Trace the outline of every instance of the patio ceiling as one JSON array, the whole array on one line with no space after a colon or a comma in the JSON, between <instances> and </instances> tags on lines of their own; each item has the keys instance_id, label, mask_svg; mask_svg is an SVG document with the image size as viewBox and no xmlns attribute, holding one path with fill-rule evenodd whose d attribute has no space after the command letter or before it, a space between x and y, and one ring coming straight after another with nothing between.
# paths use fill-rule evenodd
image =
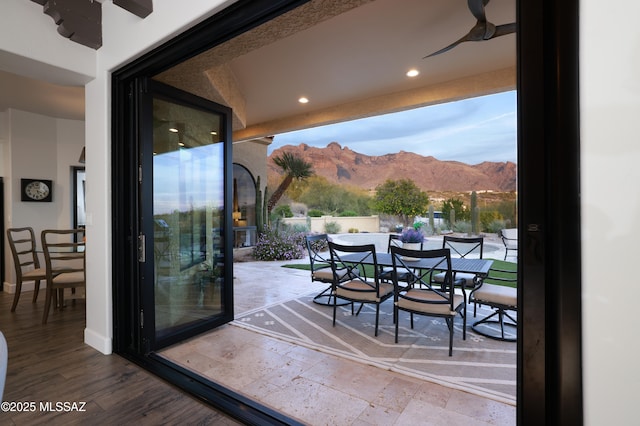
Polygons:
<instances>
[{"instance_id":1,"label":"patio ceiling","mask_svg":"<svg viewBox=\"0 0 640 426\"><path fill-rule=\"evenodd\" d=\"M464 0L314 0L286 14L208 51L157 76L158 80L232 107L234 111L234 140L238 141L272 135L283 132L514 89L516 85L516 40L513 34L486 41L463 43L448 52L427 59L423 57L448 45L466 34L477 23ZM497 25L515 22L515 0L491 0L486 7L487 20ZM3 98L0 108L15 107L31 111L23 99L34 99L29 103L38 104L38 96L27 96L32 81L23 77L24 87L15 91L20 99ZM65 118L77 118L77 112L60 105L44 110L41 104L35 112ZM38 90L43 99L55 97L56 90L64 91L68 101L68 87L49 84ZM405 74L412 67L421 72L417 77L409 78ZM310 99L308 104L300 104L297 100L303 95ZM20 82L11 75L13 88ZM0 71L0 87L6 74Z\"/></svg>"}]
</instances>

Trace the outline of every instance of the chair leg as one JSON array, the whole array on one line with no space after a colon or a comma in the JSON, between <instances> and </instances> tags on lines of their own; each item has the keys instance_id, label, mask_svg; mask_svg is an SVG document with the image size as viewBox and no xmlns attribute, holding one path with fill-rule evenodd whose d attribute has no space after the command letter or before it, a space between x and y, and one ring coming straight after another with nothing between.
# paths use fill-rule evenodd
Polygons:
<instances>
[{"instance_id":1,"label":"chair leg","mask_svg":"<svg viewBox=\"0 0 640 426\"><path fill-rule=\"evenodd\" d=\"M414 327L414 320L413 313L410 313L410 321L411 329L415 328Z\"/></svg>"},{"instance_id":2,"label":"chair leg","mask_svg":"<svg viewBox=\"0 0 640 426\"><path fill-rule=\"evenodd\" d=\"M337 302L337 297L334 293L333 313L333 327L335 327L336 320Z\"/></svg>"},{"instance_id":3,"label":"chair leg","mask_svg":"<svg viewBox=\"0 0 640 426\"><path fill-rule=\"evenodd\" d=\"M21 293L22 285L22 283L23 282L19 281L16 283L16 287L12 305L11 310L11 312L15 312Z\"/></svg>"},{"instance_id":4,"label":"chair leg","mask_svg":"<svg viewBox=\"0 0 640 426\"><path fill-rule=\"evenodd\" d=\"M46 291L46 295L44 308L43 317L42 323L45 324L47 323L50 307L52 300L52 299L55 295L55 290L52 290L48 284Z\"/></svg>"},{"instance_id":5,"label":"chair leg","mask_svg":"<svg viewBox=\"0 0 640 426\"><path fill-rule=\"evenodd\" d=\"M449 354L450 358L452 356L453 338L453 317L447 317L445 320L449 329Z\"/></svg>"},{"instance_id":6,"label":"chair leg","mask_svg":"<svg viewBox=\"0 0 640 426\"><path fill-rule=\"evenodd\" d=\"M394 305L394 316L396 317L395 326L395 343L398 343L399 323L399 319L398 316L399 312L398 311L398 307Z\"/></svg>"},{"instance_id":7,"label":"chair leg","mask_svg":"<svg viewBox=\"0 0 640 426\"><path fill-rule=\"evenodd\" d=\"M464 309L463 324L463 340L466 340L466 323L467 315L466 304L463 309Z\"/></svg>"},{"instance_id":8,"label":"chair leg","mask_svg":"<svg viewBox=\"0 0 640 426\"><path fill-rule=\"evenodd\" d=\"M36 303L39 294L40 286L40 280L36 280L34 284L34 292L32 300L32 303Z\"/></svg>"},{"instance_id":9,"label":"chair leg","mask_svg":"<svg viewBox=\"0 0 640 426\"><path fill-rule=\"evenodd\" d=\"M376 303L376 309L375 328L375 332L374 334L377 338L378 333L379 317L379 311L380 307L379 303Z\"/></svg>"}]
</instances>

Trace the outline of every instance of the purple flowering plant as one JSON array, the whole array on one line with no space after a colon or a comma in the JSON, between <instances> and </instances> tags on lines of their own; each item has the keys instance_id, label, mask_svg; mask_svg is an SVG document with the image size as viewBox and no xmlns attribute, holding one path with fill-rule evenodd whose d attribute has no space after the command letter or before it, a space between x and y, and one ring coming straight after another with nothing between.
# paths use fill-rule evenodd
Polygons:
<instances>
[{"instance_id":1,"label":"purple flowering plant","mask_svg":"<svg viewBox=\"0 0 640 426\"><path fill-rule=\"evenodd\" d=\"M279 260L303 259L306 253L306 248L304 244L304 233L283 231L276 228L267 227L259 236L257 243L254 249L254 257L258 260L268 261Z\"/></svg>"},{"instance_id":2,"label":"purple flowering plant","mask_svg":"<svg viewBox=\"0 0 640 426\"><path fill-rule=\"evenodd\" d=\"M424 238L424 234L421 229L421 224L417 223L411 228L404 229L401 234L400 238L403 243L419 243L423 242Z\"/></svg>"}]
</instances>

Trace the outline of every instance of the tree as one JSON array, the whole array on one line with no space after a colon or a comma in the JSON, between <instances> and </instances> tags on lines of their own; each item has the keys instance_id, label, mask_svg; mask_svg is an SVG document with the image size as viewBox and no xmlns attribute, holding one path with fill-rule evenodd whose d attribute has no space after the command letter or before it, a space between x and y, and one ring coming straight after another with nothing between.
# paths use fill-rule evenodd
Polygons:
<instances>
[{"instance_id":1,"label":"tree","mask_svg":"<svg viewBox=\"0 0 640 426\"><path fill-rule=\"evenodd\" d=\"M462 220L460 221L468 220L470 217L469 211L465 208L464 203L462 200L455 198L449 198L443 202L442 210L442 214L445 220L448 222L450 222L450 214L451 210L455 210L455 216L456 220ZM453 228L454 224L450 223L448 225Z\"/></svg>"},{"instance_id":2,"label":"tree","mask_svg":"<svg viewBox=\"0 0 640 426\"><path fill-rule=\"evenodd\" d=\"M376 194L374 198L374 206L379 212L387 214L395 215L400 217L405 227L409 226L409 219L426 212L429 202L429 198L427 194L419 189L413 181L408 179L395 180L388 180L376 188Z\"/></svg>"},{"instance_id":3,"label":"tree","mask_svg":"<svg viewBox=\"0 0 640 426\"><path fill-rule=\"evenodd\" d=\"M284 178L269 199L267 207L268 213L270 214L277 202L278 202L294 179L299 180L305 179L313 175L312 165L306 162L300 157L290 153L285 152L280 157L274 157L274 163L280 167L285 174Z\"/></svg>"}]
</instances>

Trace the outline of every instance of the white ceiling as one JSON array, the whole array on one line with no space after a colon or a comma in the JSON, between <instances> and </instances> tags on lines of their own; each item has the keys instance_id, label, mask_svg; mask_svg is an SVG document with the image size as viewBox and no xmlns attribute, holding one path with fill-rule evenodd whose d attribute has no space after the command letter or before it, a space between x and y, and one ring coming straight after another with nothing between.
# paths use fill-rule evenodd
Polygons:
<instances>
[{"instance_id":1,"label":"white ceiling","mask_svg":"<svg viewBox=\"0 0 640 426\"><path fill-rule=\"evenodd\" d=\"M453 42L467 33L476 22L464 0L375 0L318 23L304 23L304 29L256 48L255 40L247 43L245 49L232 49L238 56L229 55L225 64L235 83L234 93L239 97L245 110L244 123L248 129L262 126L266 128L252 134L273 134L272 129L287 129L313 124L300 119L315 114L325 114L333 108L349 106L327 118L317 118L313 123L337 121L336 116L351 118L358 115L371 115L373 110L367 111L366 104L401 94L406 98L419 91L457 80L505 69L516 69L515 34L481 42L466 42L446 53L427 59L423 57ZM0 109L15 108L55 117L83 119L84 92L82 88L56 85L0 71ZM515 0L491 0L486 9L487 19L495 24L515 22ZM201 74L211 67L201 61L192 67L192 71ZM317 8L329 9L333 0L313 0ZM409 68L416 68L422 73L412 80L404 75ZM389 108L402 108L403 103L385 106L383 101L376 110L378 114ZM484 87L466 88L469 93L483 94ZM311 100L303 106L296 101L302 94ZM419 99L405 102L406 107L425 102ZM281 121L288 117L293 120L286 124ZM264 123L281 122L265 127Z\"/></svg>"}]
</instances>

